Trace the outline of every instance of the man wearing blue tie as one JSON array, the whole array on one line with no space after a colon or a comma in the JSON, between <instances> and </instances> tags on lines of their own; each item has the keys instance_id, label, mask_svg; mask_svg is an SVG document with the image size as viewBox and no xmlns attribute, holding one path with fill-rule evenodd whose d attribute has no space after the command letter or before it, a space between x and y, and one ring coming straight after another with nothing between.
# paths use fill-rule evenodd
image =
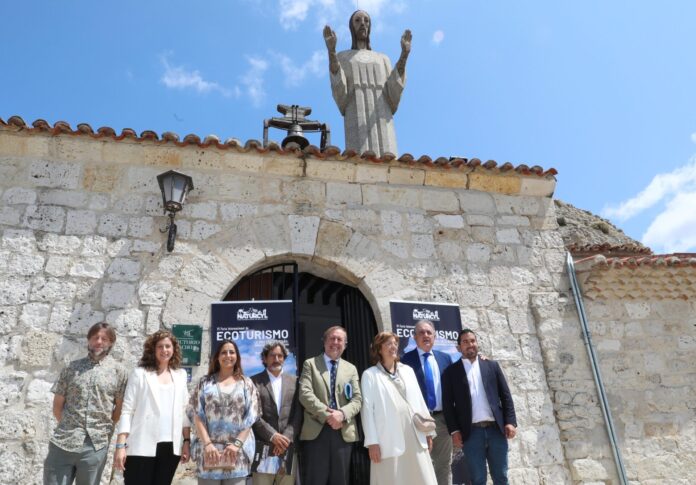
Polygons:
<instances>
[{"instance_id":1,"label":"man wearing blue tie","mask_svg":"<svg viewBox=\"0 0 696 485\"><path fill-rule=\"evenodd\" d=\"M437 425L436 431L437 435L433 441L431 456L437 479L438 485L451 485L452 441L442 411L442 398L441 375L452 362L448 354L433 349L436 337L434 325L430 320L420 320L414 328L414 339L418 348L404 354L401 361L413 368L425 401Z\"/></svg>"}]
</instances>

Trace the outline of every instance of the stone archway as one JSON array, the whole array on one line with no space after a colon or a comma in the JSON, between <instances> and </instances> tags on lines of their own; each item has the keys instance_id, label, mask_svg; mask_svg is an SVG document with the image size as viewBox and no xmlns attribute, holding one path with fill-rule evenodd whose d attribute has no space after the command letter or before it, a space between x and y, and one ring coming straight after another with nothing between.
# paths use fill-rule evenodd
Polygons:
<instances>
[{"instance_id":1,"label":"stone archway","mask_svg":"<svg viewBox=\"0 0 696 485\"><path fill-rule=\"evenodd\" d=\"M349 345L346 351L345 358L356 365L360 373L370 366L368 349L377 331L376 319L368 301L359 289L353 286L315 275L310 271L299 271L297 262L285 262L266 267L244 276L224 297L224 301L265 300L293 300L295 304L295 320L293 329L297 346L296 352L299 362L322 352L322 335L327 328L334 325L342 325L349 335Z\"/></svg>"}]
</instances>

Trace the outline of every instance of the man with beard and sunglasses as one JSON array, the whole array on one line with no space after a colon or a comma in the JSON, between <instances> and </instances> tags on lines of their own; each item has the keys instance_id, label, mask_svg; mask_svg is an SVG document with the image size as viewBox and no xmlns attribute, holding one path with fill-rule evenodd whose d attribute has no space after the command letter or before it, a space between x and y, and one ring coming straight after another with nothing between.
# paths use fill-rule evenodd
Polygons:
<instances>
[{"instance_id":1,"label":"man with beard and sunglasses","mask_svg":"<svg viewBox=\"0 0 696 485\"><path fill-rule=\"evenodd\" d=\"M71 362L62 371L52 390L54 394L53 413L58 423L49 444L49 451L44 464L44 485L68 485L74 482L81 485L100 483L107 457L108 446L116 423L120 415L127 379L126 369L108 354L116 341L116 333L109 324L103 322L92 325L87 334L88 356Z\"/></svg>"}]
</instances>

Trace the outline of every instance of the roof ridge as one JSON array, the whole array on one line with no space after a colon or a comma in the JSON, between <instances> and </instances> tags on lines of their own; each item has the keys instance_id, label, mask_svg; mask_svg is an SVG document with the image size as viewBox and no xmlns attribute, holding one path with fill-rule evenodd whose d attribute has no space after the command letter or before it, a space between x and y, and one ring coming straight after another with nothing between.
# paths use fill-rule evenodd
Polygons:
<instances>
[{"instance_id":1,"label":"roof ridge","mask_svg":"<svg viewBox=\"0 0 696 485\"><path fill-rule=\"evenodd\" d=\"M47 133L53 136L67 135L78 136L86 136L97 139L110 138L116 141L126 140L139 142L172 143L179 147L194 145L202 148L213 147L224 150L233 148L242 152L256 151L260 153L274 152L288 156L302 156L309 155L319 159L344 160L358 158L376 163L391 163L395 161L406 165L432 168L475 171L480 168L504 173L513 171L520 175L544 177L555 176L559 172L554 168L545 169L537 165L530 167L524 163L516 166L507 161L500 165L494 159L483 162L479 158L439 157L434 160L429 156L423 155L418 158L409 153L405 153L398 157L391 153L385 153L381 158L371 151L367 151L361 154L354 150L346 149L342 153L340 147L328 146L323 150L311 144L302 150L292 144L284 149L275 142L270 142L265 148L259 140L250 139L244 143L234 138L229 138L223 142L215 135L208 135L202 140L198 135L188 134L181 138L176 132L164 131L161 136L152 130L145 130L138 135L136 131L130 128L124 128L119 135L113 128L106 126L99 128L95 131L88 123L79 123L75 130L66 121L57 121L51 126L45 119L37 119L30 126L19 116L13 115L6 122L0 117L0 128L13 127L29 133Z\"/></svg>"}]
</instances>

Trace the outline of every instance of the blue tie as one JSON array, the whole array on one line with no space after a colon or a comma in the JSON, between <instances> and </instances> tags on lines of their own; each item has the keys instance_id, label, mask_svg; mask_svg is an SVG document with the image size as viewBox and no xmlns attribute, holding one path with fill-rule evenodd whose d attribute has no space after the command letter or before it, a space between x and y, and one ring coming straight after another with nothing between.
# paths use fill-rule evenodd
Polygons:
<instances>
[{"instance_id":1,"label":"blue tie","mask_svg":"<svg viewBox=\"0 0 696 485\"><path fill-rule=\"evenodd\" d=\"M337 364L337 360L331 360L330 381L330 407L333 409L338 409L336 398L336 388Z\"/></svg>"},{"instance_id":2,"label":"blue tie","mask_svg":"<svg viewBox=\"0 0 696 485\"><path fill-rule=\"evenodd\" d=\"M432 368L428 358L432 355L428 352L423 353L424 363L425 389L426 387L426 400L429 410L435 409L436 405L436 398L434 380Z\"/></svg>"}]
</instances>

